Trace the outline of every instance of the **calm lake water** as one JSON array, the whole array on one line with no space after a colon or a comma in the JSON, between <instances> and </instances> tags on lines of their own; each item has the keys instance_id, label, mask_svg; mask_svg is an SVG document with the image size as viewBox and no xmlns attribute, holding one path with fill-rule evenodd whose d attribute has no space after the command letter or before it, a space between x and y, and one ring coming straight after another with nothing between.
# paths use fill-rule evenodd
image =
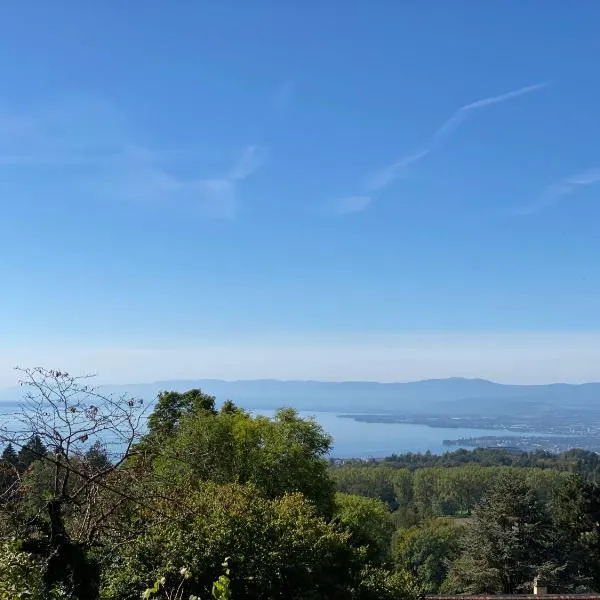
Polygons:
<instances>
[{"instance_id":1,"label":"calm lake water","mask_svg":"<svg viewBox=\"0 0 600 600\"><path fill-rule=\"evenodd\" d=\"M329 412L299 411L302 417L314 417L334 439L334 446L330 456L343 458L352 457L363 458L387 456L394 453L398 454L410 452L416 453L429 451L434 454L440 454L458 448L443 446L443 440L490 435L505 435L506 432L495 430L460 428L435 428L424 425L400 423L375 423L359 422L352 419L339 417L339 413ZM13 416L17 410L17 403L0 403L0 425L14 425ZM251 411L271 417L275 411L265 410Z\"/></svg>"},{"instance_id":2,"label":"calm lake water","mask_svg":"<svg viewBox=\"0 0 600 600\"><path fill-rule=\"evenodd\" d=\"M434 455L454 450L458 447L443 446L443 440L490 435L503 435L507 433L496 430L461 428L435 428L424 425L400 423L373 423L359 422L349 418L340 418L338 413L299 411L303 417L313 416L334 439L334 446L331 456L343 458L350 457L383 457L394 453L421 452L431 451ZM266 416L272 416L275 411L255 411Z\"/></svg>"}]
</instances>

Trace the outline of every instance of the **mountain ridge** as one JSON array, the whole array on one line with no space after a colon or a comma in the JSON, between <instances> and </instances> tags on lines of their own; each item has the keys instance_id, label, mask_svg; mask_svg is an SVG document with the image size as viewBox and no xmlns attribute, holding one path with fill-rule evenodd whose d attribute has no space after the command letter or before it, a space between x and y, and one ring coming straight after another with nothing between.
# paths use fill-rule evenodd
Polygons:
<instances>
[{"instance_id":1,"label":"mountain ridge","mask_svg":"<svg viewBox=\"0 0 600 600\"><path fill-rule=\"evenodd\" d=\"M160 391L170 390L181 391L197 387L221 400L231 399L248 409L272 409L284 406L293 406L300 410L383 412L454 412L468 408L473 412L496 411L525 405L569 408L586 407L600 398L600 382L580 383L576 384L558 383L524 385L499 383L479 378L452 377L402 382L346 381L255 379L227 380L217 379L176 379L139 383L97 385L106 392L141 397L151 402ZM24 391L18 387L0 389L0 402L19 401Z\"/></svg>"}]
</instances>

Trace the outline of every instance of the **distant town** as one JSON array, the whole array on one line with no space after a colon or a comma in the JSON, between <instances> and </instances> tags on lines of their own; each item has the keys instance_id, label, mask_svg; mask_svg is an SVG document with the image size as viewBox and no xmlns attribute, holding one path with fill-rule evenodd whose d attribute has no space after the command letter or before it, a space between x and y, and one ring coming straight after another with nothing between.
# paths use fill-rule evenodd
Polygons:
<instances>
[{"instance_id":1,"label":"distant town","mask_svg":"<svg viewBox=\"0 0 600 600\"><path fill-rule=\"evenodd\" d=\"M579 448L600 453L600 410L595 408L579 409L575 410L542 410L528 414L519 414L503 415L498 414L453 416L449 415L414 414L343 414L338 416L361 422L372 423L399 423L425 425L438 428L457 429L465 429L498 430L498 435L489 434L445 439L443 444L450 447L511 448L522 451L544 450L557 453L573 448Z\"/></svg>"}]
</instances>

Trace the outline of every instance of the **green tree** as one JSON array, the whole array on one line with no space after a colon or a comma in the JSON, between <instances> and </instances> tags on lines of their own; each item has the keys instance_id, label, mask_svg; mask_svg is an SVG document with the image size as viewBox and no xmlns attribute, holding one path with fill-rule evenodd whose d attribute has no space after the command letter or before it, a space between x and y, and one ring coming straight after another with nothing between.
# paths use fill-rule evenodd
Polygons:
<instances>
[{"instance_id":1,"label":"green tree","mask_svg":"<svg viewBox=\"0 0 600 600\"><path fill-rule=\"evenodd\" d=\"M177 426L168 437L163 437L160 446L154 446L152 461L154 471L159 482L186 482L191 487L203 481L253 483L266 495L274 498L293 492L300 492L317 505L323 513L330 515L333 508L333 484L329 477L325 456L331 446L331 439L314 420L300 418L293 409L280 409L272 419L262 416L253 416L242 410L230 407L225 411L217 413L203 406L199 409L193 409L178 418ZM152 430L140 446L146 447L153 434Z\"/></svg>"},{"instance_id":2,"label":"green tree","mask_svg":"<svg viewBox=\"0 0 600 600\"><path fill-rule=\"evenodd\" d=\"M110 468L112 464L106 448L104 444L98 440L88 448L84 453L82 463L86 466L81 468L86 468L92 473L98 473Z\"/></svg>"},{"instance_id":3,"label":"green tree","mask_svg":"<svg viewBox=\"0 0 600 600\"><path fill-rule=\"evenodd\" d=\"M600 588L600 496L598 488L593 484L586 482L580 475L572 475L565 479L555 493L551 503L551 514L553 522L553 542L556 560L565 566L559 573L555 585L561 591L588 591Z\"/></svg>"},{"instance_id":4,"label":"green tree","mask_svg":"<svg viewBox=\"0 0 600 600\"><path fill-rule=\"evenodd\" d=\"M398 567L406 569L418 580L422 589L426 593L438 593L443 582L447 576L449 567L453 560L459 555L461 537L464 533L463 527L442 519L436 519L426 523L422 526L398 531L394 537L393 552L395 562Z\"/></svg>"},{"instance_id":5,"label":"green tree","mask_svg":"<svg viewBox=\"0 0 600 600\"><path fill-rule=\"evenodd\" d=\"M19 462L17 453L10 442L2 452L1 460L9 466L15 468L18 466Z\"/></svg>"},{"instance_id":6,"label":"green tree","mask_svg":"<svg viewBox=\"0 0 600 600\"><path fill-rule=\"evenodd\" d=\"M547 559L551 548L551 522L546 508L539 500L534 489L513 473L504 473L496 482L489 495L476 509L464 542L463 552L453 565L445 585L445 591L454 591L474 593L499 593L512 594L525 591L530 591L534 577L539 574L552 576L560 566Z\"/></svg>"},{"instance_id":7,"label":"green tree","mask_svg":"<svg viewBox=\"0 0 600 600\"><path fill-rule=\"evenodd\" d=\"M401 569L391 572L379 567L366 566L363 570L360 577L360 581L353 597L357 600L419 600L422 596L421 590L417 581L407 572Z\"/></svg>"},{"instance_id":8,"label":"green tree","mask_svg":"<svg viewBox=\"0 0 600 600\"><path fill-rule=\"evenodd\" d=\"M35 462L44 458L47 454L47 450L38 433L33 433L29 440L22 447L18 454L18 467L21 472L26 470Z\"/></svg>"},{"instance_id":9,"label":"green tree","mask_svg":"<svg viewBox=\"0 0 600 600\"><path fill-rule=\"evenodd\" d=\"M392 469L384 467L362 467L350 466L343 468L335 468L331 470L331 474L336 484L336 489L341 492L373 498L377 498L386 503L390 511L396 510L400 504L396 495L395 480L398 479L398 474Z\"/></svg>"},{"instance_id":10,"label":"green tree","mask_svg":"<svg viewBox=\"0 0 600 600\"><path fill-rule=\"evenodd\" d=\"M394 524L385 504L381 500L337 492L335 500L335 512L334 521L350 532L350 542L357 547L365 547L370 561L376 564L383 564L389 557L391 538L394 528Z\"/></svg>"},{"instance_id":11,"label":"green tree","mask_svg":"<svg viewBox=\"0 0 600 600\"><path fill-rule=\"evenodd\" d=\"M135 541L120 549L121 560L111 562L105 572L104 597L116 600L134 600L159 577L164 577L167 590L179 585L181 567L185 566L191 574L185 584L187 592L205 598L210 596L213 584L220 576L223 557L230 557L230 584L232 598L264 600L284 597L293 600L348 598L353 585L357 585L364 554L348 545L349 534L339 530L319 515L314 505L298 494L287 495L276 499L265 498L254 485L204 483L201 487L185 490L186 506L182 508L167 500L154 505L161 511L143 514L143 530Z\"/></svg>"},{"instance_id":12,"label":"green tree","mask_svg":"<svg viewBox=\"0 0 600 600\"><path fill-rule=\"evenodd\" d=\"M9 443L4 450L0 462L0 505L5 507L14 501L17 496L16 489L19 477L19 463L17 454L12 444Z\"/></svg>"},{"instance_id":13,"label":"green tree","mask_svg":"<svg viewBox=\"0 0 600 600\"><path fill-rule=\"evenodd\" d=\"M31 555L20 550L15 539L0 541L0 597L4 600L17 600L21 599L36 600L46 600L45 592L42 579L43 565L42 561L36 559Z\"/></svg>"},{"instance_id":14,"label":"green tree","mask_svg":"<svg viewBox=\"0 0 600 600\"><path fill-rule=\"evenodd\" d=\"M31 554L43 564L43 583L47 592L61 585L73 599L92 600L97 597L99 573L95 562L90 555L102 536L111 530L109 519L123 505L123 496L132 492L111 489L108 481L129 458L142 424L143 412L142 403L126 397L113 398L88 385L86 377L77 377L61 371L36 368L20 370L23 378L21 382L26 391L20 420L23 427L10 438L21 449L18 455L18 468L24 472L19 479L19 494L22 499L15 511L15 517L12 524L13 531L22 541L22 549ZM86 460L86 452L96 442L101 442L107 436L120 441L121 449L114 461L96 467Z\"/></svg>"},{"instance_id":15,"label":"green tree","mask_svg":"<svg viewBox=\"0 0 600 600\"><path fill-rule=\"evenodd\" d=\"M158 394L157 401L147 423L149 432L147 439L160 443L162 439L172 436L177 432L181 421L185 416L202 412L215 414L215 398L202 392L198 389L192 389L185 392L165 391Z\"/></svg>"}]
</instances>

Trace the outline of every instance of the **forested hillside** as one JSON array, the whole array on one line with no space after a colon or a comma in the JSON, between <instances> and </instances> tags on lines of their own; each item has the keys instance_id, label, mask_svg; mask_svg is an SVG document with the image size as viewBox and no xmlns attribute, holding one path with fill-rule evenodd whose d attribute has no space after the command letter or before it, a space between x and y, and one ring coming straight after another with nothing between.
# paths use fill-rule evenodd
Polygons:
<instances>
[{"instance_id":1,"label":"forested hillside","mask_svg":"<svg viewBox=\"0 0 600 600\"><path fill-rule=\"evenodd\" d=\"M598 589L600 564L600 499L596 482L598 475L598 455L576 449L559 455L544 453L522 453L491 449L480 449L473 451L461 450L441 456L412 454L389 457L383 461L348 461L332 465L330 472L340 493L366 497L384 504L394 525L390 543L390 553L395 565L408 570L418 581L421 590L432 593L493 592L515 593L531 590L531 582L536 573L543 574L555 591L581 591Z\"/></svg>"},{"instance_id":2,"label":"forested hillside","mask_svg":"<svg viewBox=\"0 0 600 600\"><path fill-rule=\"evenodd\" d=\"M201 599L415 600L425 592L527 592L536 574L544 575L552 591L591 590L600 587L600 513L595 456L575 452L560 457L484 452L459 452L444 456L398 456L379 463L330 464L327 459L332 440L315 421L300 418L292 408L280 409L273 418L251 415L229 400L217 405L216 399L195 388L186 392L162 392L149 413L136 398L106 396L81 379L59 371L23 370L25 401L18 428L1 432L5 443L0 464L0 598L133 600L142 598Z\"/></svg>"},{"instance_id":3,"label":"forested hillside","mask_svg":"<svg viewBox=\"0 0 600 600\"><path fill-rule=\"evenodd\" d=\"M594 452L578 449L573 449L557 454L546 451L525 452L500 448L477 448L473 450L461 449L439 455L428 453L410 453L398 455L392 455L382 460L374 459L353 459L333 460L331 464L349 466L388 466L396 468L406 468L413 470L425 467L454 467L467 465L529 467L535 467L543 469L552 469L580 474L586 479L593 482L600 480L600 455Z\"/></svg>"}]
</instances>

